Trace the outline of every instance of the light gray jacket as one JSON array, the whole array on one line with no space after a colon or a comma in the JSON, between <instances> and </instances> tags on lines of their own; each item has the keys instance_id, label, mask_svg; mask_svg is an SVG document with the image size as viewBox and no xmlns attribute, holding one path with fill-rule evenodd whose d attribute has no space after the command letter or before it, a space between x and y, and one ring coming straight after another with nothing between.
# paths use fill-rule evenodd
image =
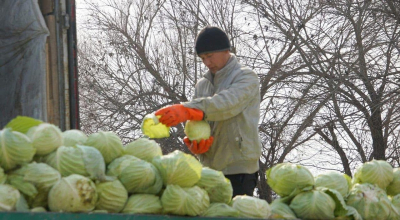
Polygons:
<instances>
[{"instance_id":1,"label":"light gray jacket","mask_svg":"<svg viewBox=\"0 0 400 220\"><path fill-rule=\"evenodd\" d=\"M259 170L258 161L261 155L261 145L258 130L258 125L260 114L260 101L259 80L257 75L250 69L239 64L236 57L232 54L230 59L225 67L218 71L213 77L209 71L198 82L195 87L195 94L192 101L181 103L186 107L200 109L205 113L205 120L210 123L214 140L213 144L207 153L198 155L203 165L221 171L226 175L244 173L253 173Z\"/></svg>"}]
</instances>

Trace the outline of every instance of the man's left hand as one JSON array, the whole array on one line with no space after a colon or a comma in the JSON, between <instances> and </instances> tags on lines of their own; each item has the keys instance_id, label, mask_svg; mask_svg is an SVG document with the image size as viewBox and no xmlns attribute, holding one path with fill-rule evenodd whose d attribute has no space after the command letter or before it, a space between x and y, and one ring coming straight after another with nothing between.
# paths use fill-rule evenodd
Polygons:
<instances>
[{"instance_id":1,"label":"man's left hand","mask_svg":"<svg viewBox=\"0 0 400 220\"><path fill-rule=\"evenodd\" d=\"M212 144L214 139L213 136L210 136L210 138L205 140L203 139L199 142L195 141L197 140L190 141L189 138L185 137L183 140L183 141L185 144L193 154L202 154L207 152Z\"/></svg>"}]
</instances>

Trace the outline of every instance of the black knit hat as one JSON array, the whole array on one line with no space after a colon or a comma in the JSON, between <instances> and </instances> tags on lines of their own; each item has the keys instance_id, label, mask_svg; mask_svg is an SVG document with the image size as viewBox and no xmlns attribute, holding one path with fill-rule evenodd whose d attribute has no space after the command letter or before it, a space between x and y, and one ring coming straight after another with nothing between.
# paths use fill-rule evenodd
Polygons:
<instances>
[{"instance_id":1,"label":"black knit hat","mask_svg":"<svg viewBox=\"0 0 400 220\"><path fill-rule=\"evenodd\" d=\"M203 29L200 32L197 37L195 45L195 48L197 55L210 52L215 52L229 50L231 46L230 47L230 42L228 37L226 33L222 30L220 28L211 26L208 26Z\"/></svg>"}]
</instances>

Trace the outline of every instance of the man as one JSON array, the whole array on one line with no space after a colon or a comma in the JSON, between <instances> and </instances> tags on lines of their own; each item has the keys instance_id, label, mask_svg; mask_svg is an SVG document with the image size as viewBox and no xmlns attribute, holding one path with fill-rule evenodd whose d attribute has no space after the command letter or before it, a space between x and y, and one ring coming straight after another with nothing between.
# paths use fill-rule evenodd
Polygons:
<instances>
[{"instance_id":1,"label":"man","mask_svg":"<svg viewBox=\"0 0 400 220\"><path fill-rule=\"evenodd\" d=\"M209 140L191 141L185 136L184 142L192 152L197 155L204 166L222 171L231 182L233 189L233 196L246 194L252 196L257 183L259 166L258 161L261 155L261 144L259 139L258 128L260 101L259 80L257 75L250 69L241 65L234 54L230 53L230 42L225 32L216 27L206 26L197 37L195 47L197 54L209 70L196 84L194 97L191 101L165 107L157 111L155 115L161 115L160 122L169 126L175 126L180 123L189 120L205 120L209 122L212 130Z\"/></svg>"}]
</instances>

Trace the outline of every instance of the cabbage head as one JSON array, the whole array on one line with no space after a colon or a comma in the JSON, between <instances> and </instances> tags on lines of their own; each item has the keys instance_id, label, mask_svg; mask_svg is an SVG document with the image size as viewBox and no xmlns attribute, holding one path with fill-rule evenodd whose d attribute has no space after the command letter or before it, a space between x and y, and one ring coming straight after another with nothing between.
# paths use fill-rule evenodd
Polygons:
<instances>
[{"instance_id":1,"label":"cabbage head","mask_svg":"<svg viewBox=\"0 0 400 220\"><path fill-rule=\"evenodd\" d=\"M0 184L4 184L5 183L7 179L7 175L5 174L3 169L0 167Z\"/></svg>"},{"instance_id":2,"label":"cabbage head","mask_svg":"<svg viewBox=\"0 0 400 220\"><path fill-rule=\"evenodd\" d=\"M368 162L367 162L360 165L356 170L354 174L354 176L352 180L353 184L358 183L366 183L375 184L381 188L381 189L385 190L388 185L393 181L393 167L387 162L383 160L373 160Z\"/></svg>"},{"instance_id":3,"label":"cabbage head","mask_svg":"<svg viewBox=\"0 0 400 220\"><path fill-rule=\"evenodd\" d=\"M335 217L334 212L336 205L335 201L327 194L319 190L308 190L310 191L305 191L298 194L294 197L289 206L293 210L297 217L304 219L332 219Z\"/></svg>"},{"instance_id":4,"label":"cabbage head","mask_svg":"<svg viewBox=\"0 0 400 220\"><path fill-rule=\"evenodd\" d=\"M66 146L74 146L77 144L82 145L86 142L87 138L86 134L80 130L76 129L70 129L72 130L67 130L62 133L63 139L63 145Z\"/></svg>"},{"instance_id":5,"label":"cabbage head","mask_svg":"<svg viewBox=\"0 0 400 220\"><path fill-rule=\"evenodd\" d=\"M258 218L267 219L271 214L271 208L269 204L265 200L245 195L237 195L239 196L235 196L232 200L232 207L237 210L239 211L239 217L244 218Z\"/></svg>"},{"instance_id":6,"label":"cabbage head","mask_svg":"<svg viewBox=\"0 0 400 220\"><path fill-rule=\"evenodd\" d=\"M152 162L160 172L163 180L164 185L174 184L183 187L189 187L193 186L200 180L202 169L202 164L193 156L189 154L184 153L176 149L175 151L166 155L160 156L155 157Z\"/></svg>"},{"instance_id":7,"label":"cabbage head","mask_svg":"<svg viewBox=\"0 0 400 220\"><path fill-rule=\"evenodd\" d=\"M36 150L36 154L41 156L46 155L54 151L59 147L63 145L63 141L62 132L58 127L52 124L47 123L43 123L39 125L34 127L33 127L28 130L27 135L32 141L33 146Z\"/></svg>"},{"instance_id":8,"label":"cabbage head","mask_svg":"<svg viewBox=\"0 0 400 220\"><path fill-rule=\"evenodd\" d=\"M181 187L178 185L167 185L161 197L161 203L166 214L183 215L193 216L197 216L206 211L210 204L209 197L206 191L197 186L189 187Z\"/></svg>"},{"instance_id":9,"label":"cabbage head","mask_svg":"<svg viewBox=\"0 0 400 220\"><path fill-rule=\"evenodd\" d=\"M365 183L361 184L355 184L350 191L348 196L346 200L347 205L354 207L364 220L374 219L378 220L382 219L388 219L390 215L391 209L391 202L387 196L384 190L377 186L369 183Z\"/></svg>"},{"instance_id":10,"label":"cabbage head","mask_svg":"<svg viewBox=\"0 0 400 220\"><path fill-rule=\"evenodd\" d=\"M15 131L13 131L9 128L5 128L7 129L0 130L0 166L6 171L10 170L14 168L18 165L22 165L31 162L35 154L36 150L33 146L31 141L25 134Z\"/></svg>"},{"instance_id":11,"label":"cabbage head","mask_svg":"<svg viewBox=\"0 0 400 220\"><path fill-rule=\"evenodd\" d=\"M334 211L335 219L347 219L362 220L361 216L354 207L348 206L345 201L344 198L337 190L331 189L324 187L316 187L315 189L325 193L329 195L335 202L335 209Z\"/></svg>"},{"instance_id":12,"label":"cabbage head","mask_svg":"<svg viewBox=\"0 0 400 220\"><path fill-rule=\"evenodd\" d=\"M146 161L151 162L154 157L158 156L162 156L162 151L160 145L156 142L147 138L140 138L124 146L124 154L128 155L132 155L136 157Z\"/></svg>"},{"instance_id":13,"label":"cabbage head","mask_svg":"<svg viewBox=\"0 0 400 220\"><path fill-rule=\"evenodd\" d=\"M316 187L315 189L304 191L296 195L291 202L289 206L294 212L297 217L307 219L347 219L362 220L361 216L358 213L353 207L347 205L344 199L340 193L336 190L323 187Z\"/></svg>"},{"instance_id":14,"label":"cabbage head","mask_svg":"<svg viewBox=\"0 0 400 220\"><path fill-rule=\"evenodd\" d=\"M144 160L142 160L131 155L125 155L116 159L108 165L107 175L118 177L121 182L130 193L138 193L155 194L159 193L163 185L162 179L160 174L154 165Z\"/></svg>"},{"instance_id":15,"label":"cabbage head","mask_svg":"<svg viewBox=\"0 0 400 220\"><path fill-rule=\"evenodd\" d=\"M390 197L390 199L393 205L396 209L400 211L400 194L397 194L397 195Z\"/></svg>"},{"instance_id":16,"label":"cabbage head","mask_svg":"<svg viewBox=\"0 0 400 220\"><path fill-rule=\"evenodd\" d=\"M304 189L312 188L315 183L314 178L311 172L307 168L303 166L290 163L281 163L274 166L266 171L267 181L268 185L280 196L283 197L291 195L295 195Z\"/></svg>"},{"instance_id":17,"label":"cabbage head","mask_svg":"<svg viewBox=\"0 0 400 220\"><path fill-rule=\"evenodd\" d=\"M96 183L96 187L98 194L98 201L97 201L95 209L98 210L105 210L109 213L117 213L121 211L124 207L127 201L128 197L128 192L119 180L115 180L113 181L109 181L98 183Z\"/></svg>"},{"instance_id":18,"label":"cabbage head","mask_svg":"<svg viewBox=\"0 0 400 220\"><path fill-rule=\"evenodd\" d=\"M394 196L398 194L400 194L400 168L394 168L393 171L393 181L387 186L386 190L388 195Z\"/></svg>"},{"instance_id":19,"label":"cabbage head","mask_svg":"<svg viewBox=\"0 0 400 220\"><path fill-rule=\"evenodd\" d=\"M286 203L280 202L278 200L274 200L270 205L271 211L271 216L268 218L275 219L297 219L296 215L293 211Z\"/></svg>"},{"instance_id":20,"label":"cabbage head","mask_svg":"<svg viewBox=\"0 0 400 220\"><path fill-rule=\"evenodd\" d=\"M122 213L137 214L161 214L163 209L159 196L154 195L150 194L134 194L129 197L129 198L126 204L126 205L122 211Z\"/></svg>"},{"instance_id":21,"label":"cabbage head","mask_svg":"<svg viewBox=\"0 0 400 220\"><path fill-rule=\"evenodd\" d=\"M105 175L106 166L102 155L96 148L88 146L78 145L73 146L61 146L54 152L45 157L45 162L54 168L58 170L63 177L68 176L72 174L77 174L89 177L95 180L99 180L103 181L108 179Z\"/></svg>"},{"instance_id":22,"label":"cabbage head","mask_svg":"<svg viewBox=\"0 0 400 220\"><path fill-rule=\"evenodd\" d=\"M162 116L157 116L153 114L148 114L143 118L141 126L142 133L146 136L150 138L166 138L170 136L169 129L171 128L161 123L159 123L159 118Z\"/></svg>"},{"instance_id":23,"label":"cabbage head","mask_svg":"<svg viewBox=\"0 0 400 220\"><path fill-rule=\"evenodd\" d=\"M185 125L184 132L188 138L188 139L192 141L195 140L199 142L200 141L203 139L206 140L210 137L211 133L211 129L209 124L208 122L203 120L199 121L192 120L188 120Z\"/></svg>"},{"instance_id":24,"label":"cabbage head","mask_svg":"<svg viewBox=\"0 0 400 220\"><path fill-rule=\"evenodd\" d=\"M201 216L208 217L239 217L240 212L229 205L225 203L211 203L207 210L201 214Z\"/></svg>"},{"instance_id":25,"label":"cabbage head","mask_svg":"<svg viewBox=\"0 0 400 220\"><path fill-rule=\"evenodd\" d=\"M88 178L77 174L73 174L67 177L64 177L52 187L49 193L48 197L49 209L55 212L87 212L92 211L95 207L98 197L98 196L94 182Z\"/></svg>"},{"instance_id":26,"label":"cabbage head","mask_svg":"<svg viewBox=\"0 0 400 220\"><path fill-rule=\"evenodd\" d=\"M315 177L315 186L318 187L325 187L331 189L337 190L343 197L346 197L351 187L351 179L348 175L335 171L327 171Z\"/></svg>"},{"instance_id":27,"label":"cabbage head","mask_svg":"<svg viewBox=\"0 0 400 220\"><path fill-rule=\"evenodd\" d=\"M30 207L47 207L47 201L48 193L53 185L57 183L61 179L61 175L57 170L45 163L40 163L32 162L32 163L25 165L18 169L12 172L8 176L8 182L24 194Z\"/></svg>"},{"instance_id":28,"label":"cabbage head","mask_svg":"<svg viewBox=\"0 0 400 220\"><path fill-rule=\"evenodd\" d=\"M202 169L201 176L200 180L198 181L196 185L204 189L208 192L210 198L210 202L213 203L230 203L231 199L232 199L233 191L232 186L229 179L225 178L224 174L220 171L215 170L207 167L203 167Z\"/></svg>"},{"instance_id":29,"label":"cabbage head","mask_svg":"<svg viewBox=\"0 0 400 220\"><path fill-rule=\"evenodd\" d=\"M6 184L0 184L0 212L19 211L26 211L30 210L24 198L18 190L14 187L10 185Z\"/></svg>"},{"instance_id":30,"label":"cabbage head","mask_svg":"<svg viewBox=\"0 0 400 220\"><path fill-rule=\"evenodd\" d=\"M119 157L122 156L123 152L123 146L122 142L119 137L119 136L112 132L107 132L101 131L99 132L90 134L84 145L89 146L91 146L97 148L103 156L104 158L105 163L107 164L111 163L114 159Z\"/></svg>"}]
</instances>

